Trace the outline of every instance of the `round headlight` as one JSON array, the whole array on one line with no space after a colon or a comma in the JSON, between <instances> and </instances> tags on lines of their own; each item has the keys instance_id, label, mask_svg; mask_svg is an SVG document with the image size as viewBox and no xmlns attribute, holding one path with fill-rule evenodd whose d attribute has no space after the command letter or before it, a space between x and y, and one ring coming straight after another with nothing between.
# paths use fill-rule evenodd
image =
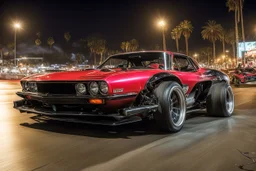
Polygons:
<instances>
[{"instance_id":1,"label":"round headlight","mask_svg":"<svg viewBox=\"0 0 256 171\"><path fill-rule=\"evenodd\" d=\"M90 93L91 95L95 95L98 94L99 90L99 87L97 83L96 82L92 82L91 84L90 82Z\"/></svg>"},{"instance_id":2,"label":"round headlight","mask_svg":"<svg viewBox=\"0 0 256 171\"><path fill-rule=\"evenodd\" d=\"M38 90L37 85L35 82L32 84L32 90L35 92L39 91Z\"/></svg>"},{"instance_id":3,"label":"round headlight","mask_svg":"<svg viewBox=\"0 0 256 171\"><path fill-rule=\"evenodd\" d=\"M105 82L101 82L99 83L100 91L102 94L107 94L108 92L108 84Z\"/></svg>"},{"instance_id":4,"label":"round headlight","mask_svg":"<svg viewBox=\"0 0 256 171\"><path fill-rule=\"evenodd\" d=\"M77 93L81 94L85 94L86 92L86 87L83 83L79 83L75 85L75 90L76 88Z\"/></svg>"},{"instance_id":5,"label":"round headlight","mask_svg":"<svg viewBox=\"0 0 256 171\"><path fill-rule=\"evenodd\" d=\"M37 84L34 82L28 82L28 86L27 90L34 92L38 91L37 90Z\"/></svg>"}]
</instances>

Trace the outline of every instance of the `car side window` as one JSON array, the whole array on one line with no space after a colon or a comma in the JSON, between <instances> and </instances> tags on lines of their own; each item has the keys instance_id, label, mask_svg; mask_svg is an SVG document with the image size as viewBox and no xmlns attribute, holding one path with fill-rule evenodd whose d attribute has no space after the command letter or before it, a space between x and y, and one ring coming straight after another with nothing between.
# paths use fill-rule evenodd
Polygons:
<instances>
[{"instance_id":1,"label":"car side window","mask_svg":"<svg viewBox=\"0 0 256 171\"><path fill-rule=\"evenodd\" d=\"M174 70L185 72L190 72L195 70L195 68L191 63L187 57L175 55L173 61L173 66Z\"/></svg>"}]
</instances>

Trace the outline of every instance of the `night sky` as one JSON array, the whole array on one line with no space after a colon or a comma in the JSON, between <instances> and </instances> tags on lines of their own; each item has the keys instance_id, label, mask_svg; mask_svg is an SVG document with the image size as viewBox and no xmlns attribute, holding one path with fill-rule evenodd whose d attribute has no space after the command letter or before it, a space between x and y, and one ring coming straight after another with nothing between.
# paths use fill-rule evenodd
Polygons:
<instances>
[{"instance_id":1,"label":"night sky","mask_svg":"<svg viewBox=\"0 0 256 171\"><path fill-rule=\"evenodd\" d=\"M175 41L171 40L170 35L170 30L180 23L181 21L186 19L191 21L194 27L194 30L189 40L190 50L196 50L201 47L211 46L210 42L202 40L200 32L204 23L208 20L215 20L227 29L233 28L234 16L234 12L228 12L228 8L225 6L226 0L175 0L163 1L159 0L115 1L100 1L94 0L90 1L86 0L77 1L75 0L63 1L33 0L35 1L23 0L10 0L8 1L0 2L0 44L5 44L13 41L13 31L11 25L13 20L20 20L23 25L23 30L18 33L18 42L21 43L33 44L36 38L36 32L41 32L42 36L43 45L46 45L46 41L49 36L53 36L57 45L61 47L65 42L63 36L64 32L69 31L72 37L70 41L75 42L81 38L85 38L91 35L97 34L107 40L108 47L112 49L120 49L120 43L125 40L136 38L140 44L140 48L149 48L152 44L157 44L161 45L161 33L156 24L157 18L164 18L168 21L169 29L167 33L167 50L175 50ZM244 10L245 28L248 36L252 37L256 27L256 0L245 0ZM184 38L181 41L181 48L185 50ZM216 50L221 51L221 46L219 42Z\"/></svg>"}]
</instances>

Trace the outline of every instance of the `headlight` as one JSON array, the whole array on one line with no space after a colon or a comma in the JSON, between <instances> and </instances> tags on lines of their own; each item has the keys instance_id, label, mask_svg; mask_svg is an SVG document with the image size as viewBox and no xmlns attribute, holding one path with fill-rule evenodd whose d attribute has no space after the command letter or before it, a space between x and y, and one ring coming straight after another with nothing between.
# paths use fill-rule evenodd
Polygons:
<instances>
[{"instance_id":1,"label":"headlight","mask_svg":"<svg viewBox=\"0 0 256 171\"><path fill-rule=\"evenodd\" d=\"M37 92L37 84L34 82L28 82L27 84L28 86L27 85L28 88L26 89L32 92Z\"/></svg>"},{"instance_id":2,"label":"headlight","mask_svg":"<svg viewBox=\"0 0 256 171\"><path fill-rule=\"evenodd\" d=\"M108 84L105 82L100 82L99 85L100 90L101 94L106 95L108 92Z\"/></svg>"},{"instance_id":3,"label":"headlight","mask_svg":"<svg viewBox=\"0 0 256 171\"><path fill-rule=\"evenodd\" d=\"M23 83L24 85L24 90L27 91L29 90L28 83L29 82L25 82Z\"/></svg>"},{"instance_id":4,"label":"headlight","mask_svg":"<svg viewBox=\"0 0 256 171\"><path fill-rule=\"evenodd\" d=\"M95 82L91 82L89 88L90 94L93 95L97 95L99 91L99 87L97 83Z\"/></svg>"},{"instance_id":5,"label":"headlight","mask_svg":"<svg viewBox=\"0 0 256 171\"><path fill-rule=\"evenodd\" d=\"M86 92L86 87L83 83L79 83L75 85L76 92L79 94L85 94Z\"/></svg>"}]
</instances>

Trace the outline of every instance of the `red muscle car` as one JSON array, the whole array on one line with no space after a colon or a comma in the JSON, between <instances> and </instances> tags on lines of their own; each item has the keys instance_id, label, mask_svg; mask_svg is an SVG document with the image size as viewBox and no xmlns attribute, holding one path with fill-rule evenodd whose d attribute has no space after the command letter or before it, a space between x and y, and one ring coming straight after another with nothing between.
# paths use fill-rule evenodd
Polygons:
<instances>
[{"instance_id":1,"label":"red muscle car","mask_svg":"<svg viewBox=\"0 0 256 171\"><path fill-rule=\"evenodd\" d=\"M161 129L166 131L175 132L179 131L183 127L187 113L203 109L207 109L207 114L213 116L222 116L227 117L232 115L234 108L234 95L227 75L219 71L210 69L200 68L195 60L185 55L166 51L145 51L119 54L111 56L96 69L90 69L83 71L62 72L31 76L21 80L22 91L16 94L24 99L14 102L14 107L22 112L35 113L51 119L73 122L108 125L120 125L139 121L149 118L154 118Z\"/></svg>"},{"instance_id":2,"label":"red muscle car","mask_svg":"<svg viewBox=\"0 0 256 171\"><path fill-rule=\"evenodd\" d=\"M256 83L256 70L253 68L238 68L233 72L231 74L231 83L232 83L237 87L238 87L242 84L251 84Z\"/></svg>"}]
</instances>

